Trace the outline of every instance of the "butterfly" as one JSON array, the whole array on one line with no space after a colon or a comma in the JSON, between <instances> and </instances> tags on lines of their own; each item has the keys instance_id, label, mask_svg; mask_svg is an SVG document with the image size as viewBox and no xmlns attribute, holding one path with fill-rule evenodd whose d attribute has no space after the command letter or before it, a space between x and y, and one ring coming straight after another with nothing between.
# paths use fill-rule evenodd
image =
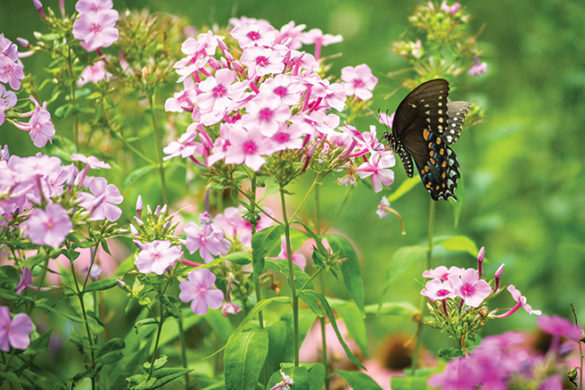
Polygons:
<instances>
[{"instance_id":1,"label":"butterfly","mask_svg":"<svg viewBox=\"0 0 585 390\"><path fill-rule=\"evenodd\" d=\"M470 107L470 103L462 101L448 101L449 82L443 79L435 79L423 83L410 92L399 105L395 113L391 133L383 134L392 148L400 157L408 177L412 177L414 170L412 160L413 158L423 183L433 200L453 198L457 200L454 192L460 177L459 168L455 153L449 146L459 139L464 118Z\"/></svg>"}]
</instances>

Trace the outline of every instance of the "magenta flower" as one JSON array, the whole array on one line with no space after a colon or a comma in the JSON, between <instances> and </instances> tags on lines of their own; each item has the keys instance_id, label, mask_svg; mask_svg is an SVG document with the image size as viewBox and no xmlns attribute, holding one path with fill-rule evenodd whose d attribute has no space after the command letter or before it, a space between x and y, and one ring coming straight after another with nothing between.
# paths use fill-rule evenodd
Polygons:
<instances>
[{"instance_id":1,"label":"magenta flower","mask_svg":"<svg viewBox=\"0 0 585 390\"><path fill-rule=\"evenodd\" d=\"M78 198L79 204L91 213L90 220L100 220L107 219L112 222L113 222L120 218L122 211L119 207L115 206L123 201L123 199L118 188L112 184L108 184L105 178L99 177L93 177L89 183L89 189L92 193L84 192L80 192Z\"/></svg>"},{"instance_id":2,"label":"magenta flower","mask_svg":"<svg viewBox=\"0 0 585 390\"><path fill-rule=\"evenodd\" d=\"M11 346L16 349L24 349L28 348L30 341L29 335L33 330L33 325L29 316L24 313L19 313L11 320L8 307L4 306L0 306L0 351L8 352Z\"/></svg>"},{"instance_id":3,"label":"magenta flower","mask_svg":"<svg viewBox=\"0 0 585 390\"><path fill-rule=\"evenodd\" d=\"M448 281L456 295L461 298L466 305L473 307L479 307L484 300L489 296L492 290L488 283L484 280L479 278L479 275L477 271L473 269L466 269L460 276L454 275L448 275Z\"/></svg>"},{"instance_id":4,"label":"magenta flower","mask_svg":"<svg viewBox=\"0 0 585 390\"><path fill-rule=\"evenodd\" d=\"M378 81L378 79L372 75L370 68L365 63L354 67L349 66L342 69L341 73L341 77L344 83L346 95L350 96L354 95L361 100L365 100L369 99L373 96L371 91L373 90Z\"/></svg>"},{"instance_id":5,"label":"magenta flower","mask_svg":"<svg viewBox=\"0 0 585 390\"><path fill-rule=\"evenodd\" d=\"M31 270L27 267L24 267L22 273L20 277L19 282L16 288L16 294L20 295L24 289L29 287L31 285L32 279L32 274Z\"/></svg>"},{"instance_id":6,"label":"magenta flower","mask_svg":"<svg viewBox=\"0 0 585 390\"><path fill-rule=\"evenodd\" d=\"M539 310L533 310L531 305L527 304L526 297L522 296L520 291L513 285L509 285L507 289L512 296L512 298L518 303L507 312L500 315L493 316L496 318L504 318L509 316L515 312L522 306L527 313L540 316L543 313Z\"/></svg>"},{"instance_id":7,"label":"magenta flower","mask_svg":"<svg viewBox=\"0 0 585 390\"><path fill-rule=\"evenodd\" d=\"M165 271L174 265L176 261L180 259L183 255L181 248L178 246L172 246L170 241L166 240L158 240L146 243L136 257L135 265L140 273L154 273L161 276Z\"/></svg>"},{"instance_id":8,"label":"magenta flower","mask_svg":"<svg viewBox=\"0 0 585 390\"><path fill-rule=\"evenodd\" d=\"M59 204L52 203L47 205L45 210L39 209L34 209L26 223L27 229L25 233L34 244L41 245L48 245L55 248L60 247L67 235L72 231L73 225L69 218L67 211Z\"/></svg>"},{"instance_id":9,"label":"magenta flower","mask_svg":"<svg viewBox=\"0 0 585 390\"><path fill-rule=\"evenodd\" d=\"M382 185L390 186L394 180L394 172L388 168L395 166L395 159L394 154L390 151L386 152L376 152L372 153L369 160L358 167L357 172L358 176L363 179L367 177L371 177L371 182L375 192L380 192L382 189Z\"/></svg>"},{"instance_id":10,"label":"magenta flower","mask_svg":"<svg viewBox=\"0 0 585 390\"><path fill-rule=\"evenodd\" d=\"M204 223L200 226L193 222L188 222L184 228L186 236L184 243L191 254L197 251L206 263L208 263L214 260L213 256L224 255L228 253L231 244L228 240L224 238L224 234L222 230L217 229L211 224Z\"/></svg>"},{"instance_id":11,"label":"magenta flower","mask_svg":"<svg viewBox=\"0 0 585 390\"><path fill-rule=\"evenodd\" d=\"M480 63L479 60L478 56L475 56L475 62L473 66L469 69L468 74L472 76L478 76L487 72L487 63L485 62Z\"/></svg>"},{"instance_id":12,"label":"magenta flower","mask_svg":"<svg viewBox=\"0 0 585 390\"><path fill-rule=\"evenodd\" d=\"M560 336L568 338L568 339L577 340L581 339L583 336L583 329L579 326L570 322L566 319L558 316L552 316L542 315L538 320L538 325L541 330L551 335L556 336Z\"/></svg>"},{"instance_id":13,"label":"magenta flower","mask_svg":"<svg viewBox=\"0 0 585 390\"><path fill-rule=\"evenodd\" d=\"M248 76L249 78L265 76L271 74L276 74L281 73L285 70L284 55L280 52L274 49L267 47L260 47L252 46L244 50L240 59L241 63L245 65L248 69Z\"/></svg>"},{"instance_id":14,"label":"magenta flower","mask_svg":"<svg viewBox=\"0 0 585 390\"><path fill-rule=\"evenodd\" d=\"M432 279L426 283L425 288L421 290L420 294L427 297L432 301L436 300L440 300L450 298L454 298L456 295L454 290L448 281L442 281L438 279Z\"/></svg>"},{"instance_id":15,"label":"magenta flower","mask_svg":"<svg viewBox=\"0 0 585 390\"><path fill-rule=\"evenodd\" d=\"M82 46L88 51L92 51L102 47L110 47L118 38L119 34L118 30L115 26L119 16L118 11L111 9L107 9L99 12L82 12L77 20L73 23L73 34L76 39L82 41Z\"/></svg>"},{"instance_id":16,"label":"magenta flower","mask_svg":"<svg viewBox=\"0 0 585 390\"><path fill-rule=\"evenodd\" d=\"M240 126L233 126L229 136L230 146L228 146L225 158L225 164L245 164L253 170L258 171L266 161L262 156L269 153L271 147L269 139L265 137L260 133L260 129L256 127L247 130Z\"/></svg>"},{"instance_id":17,"label":"magenta flower","mask_svg":"<svg viewBox=\"0 0 585 390\"><path fill-rule=\"evenodd\" d=\"M209 308L214 309L218 309L222 303L224 295L221 290L211 288L217 278L212 272L207 269L199 268L192 271L188 274L188 280L180 282L180 290L179 299L184 302L191 302L191 308L195 314L201 315L205 315Z\"/></svg>"},{"instance_id":18,"label":"magenta flower","mask_svg":"<svg viewBox=\"0 0 585 390\"><path fill-rule=\"evenodd\" d=\"M4 124L5 118L5 111L15 106L17 102L17 96L13 91L7 90L3 84L0 84L0 125Z\"/></svg>"},{"instance_id":19,"label":"magenta flower","mask_svg":"<svg viewBox=\"0 0 585 390\"><path fill-rule=\"evenodd\" d=\"M455 15L461 5L458 2L453 4L452 6L448 6L446 1L443 1L441 5L441 9L444 11L453 15Z\"/></svg>"},{"instance_id":20,"label":"magenta flower","mask_svg":"<svg viewBox=\"0 0 585 390\"><path fill-rule=\"evenodd\" d=\"M80 87L90 82L97 84L99 81L106 80L113 75L105 70L105 61L101 60L92 65L89 65L85 68L83 70L77 83L78 86Z\"/></svg>"}]
</instances>

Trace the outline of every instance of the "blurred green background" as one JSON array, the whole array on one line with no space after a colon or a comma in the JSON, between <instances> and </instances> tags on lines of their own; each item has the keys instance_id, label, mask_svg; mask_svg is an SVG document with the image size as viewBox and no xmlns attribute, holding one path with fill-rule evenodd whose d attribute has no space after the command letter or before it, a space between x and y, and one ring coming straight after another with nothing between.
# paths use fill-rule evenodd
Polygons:
<instances>
[{"instance_id":1,"label":"blurred green background","mask_svg":"<svg viewBox=\"0 0 585 390\"><path fill-rule=\"evenodd\" d=\"M483 31L477 38L489 71L480 77L463 76L453 98L478 102L486 111L485 121L477 127L465 129L461 138L454 147L459 159L465 190L459 226L454 227L452 205L442 201L437 205L436 235L467 235L487 250L486 272L491 273L502 263L506 264L502 283L517 285L535 308L569 317L569 302L575 303L580 319L585 323L585 269L585 173L583 169L585 124L585 2L578 0L503 0L496 2L464 2L463 6L473 16L471 31ZM342 54L333 60L332 74L338 74L343 66L367 63L379 79L373 107L392 112L408 91L401 89L389 98L384 98L401 84L401 79L386 76L405 67L405 62L388 49L395 40L409 38L407 18L417 3L401 1L297 0L293 2L270 0L247 1L115 0L115 8L141 8L178 14L190 20L194 26L214 24L225 26L231 16L244 16L266 19L277 28L290 21L344 36L343 43L324 48L324 55ZM398 222L392 215L381 221L374 212L382 194L374 194L360 183L334 228L352 239L359 251L366 285L366 303L378 303L386 282L388 264L399 247L426 243L429 197L421 185L391 205L404 217L407 234L401 237ZM32 30L45 30L31 1L0 0L0 31L13 40L18 36L32 39ZM418 306L423 260L419 258L412 268L391 285L384 299L409 301ZM27 155L36 152L27 136L8 125L0 127L0 144L9 144L13 153ZM345 192L330 177L322 191L324 219L332 217ZM521 312L508 319L489 322L490 333L506 329L535 327L535 318ZM386 317L369 322L375 341L394 329L413 328L410 321ZM436 250L432 264L475 266L475 259L468 255ZM25 71L39 75L47 57L24 58ZM401 163L397 163L395 184L386 194L406 179ZM377 121L372 117L357 122L361 131ZM343 292L332 277L328 282L331 294ZM513 306L507 293L499 299L503 308ZM45 0L44 4L56 9L58 0ZM428 342L439 332L427 331ZM75 2L66 0L66 7L71 11ZM304 183L297 183L296 188L301 193Z\"/></svg>"}]
</instances>

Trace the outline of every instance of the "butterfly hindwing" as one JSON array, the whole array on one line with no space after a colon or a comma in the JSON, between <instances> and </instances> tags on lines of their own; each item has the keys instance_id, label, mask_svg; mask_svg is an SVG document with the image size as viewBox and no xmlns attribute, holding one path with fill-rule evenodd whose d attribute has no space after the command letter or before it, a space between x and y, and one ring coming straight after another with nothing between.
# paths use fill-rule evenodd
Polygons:
<instances>
[{"instance_id":1,"label":"butterfly hindwing","mask_svg":"<svg viewBox=\"0 0 585 390\"><path fill-rule=\"evenodd\" d=\"M395 151L400 156L408 176L412 178L413 170L412 158L417 166L422 182L434 200L452 198L456 199L454 192L460 175L459 168L455 153L448 147L459 138L464 117L470 106L468 102L448 102L449 83L443 79L435 79L421 84L408 94L398 107L394 117L392 134L387 137Z\"/></svg>"}]
</instances>

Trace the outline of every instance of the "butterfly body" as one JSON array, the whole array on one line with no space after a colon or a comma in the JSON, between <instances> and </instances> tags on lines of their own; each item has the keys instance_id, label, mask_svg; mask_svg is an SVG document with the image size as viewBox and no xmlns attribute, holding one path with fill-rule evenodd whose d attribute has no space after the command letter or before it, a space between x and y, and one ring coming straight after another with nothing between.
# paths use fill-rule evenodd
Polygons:
<instances>
[{"instance_id":1,"label":"butterfly body","mask_svg":"<svg viewBox=\"0 0 585 390\"><path fill-rule=\"evenodd\" d=\"M449 146L459 138L464 118L471 104L465 102L453 102L448 100L449 83L443 79L434 79L421 84L407 95L397 108L393 122L391 135L386 132L385 136L393 150L399 155L408 176L412 178L414 171L413 158L417 168L423 184L434 200L452 198L457 199L454 193L460 175L459 168L455 153Z\"/></svg>"}]
</instances>

